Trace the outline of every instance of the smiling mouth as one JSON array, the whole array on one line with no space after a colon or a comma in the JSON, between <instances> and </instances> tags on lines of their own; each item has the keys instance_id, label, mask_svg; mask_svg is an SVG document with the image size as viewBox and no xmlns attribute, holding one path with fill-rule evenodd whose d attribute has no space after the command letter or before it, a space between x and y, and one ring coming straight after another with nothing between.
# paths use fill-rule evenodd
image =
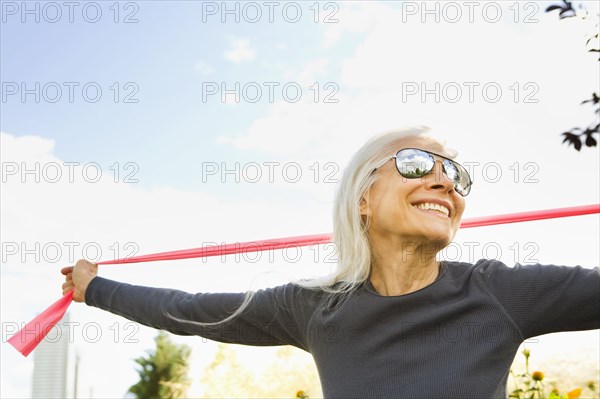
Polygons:
<instances>
[{"instance_id":1,"label":"smiling mouth","mask_svg":"<svg viewBox=\"0 0 600 399\"><path fill-rule=\"evenodd\" d=\"M422 203L412 204L412 206L424 212L429 214L443 216L449 219L450 215L450 210L443 205L426 202Z\"/></svg>"}]
</instances>

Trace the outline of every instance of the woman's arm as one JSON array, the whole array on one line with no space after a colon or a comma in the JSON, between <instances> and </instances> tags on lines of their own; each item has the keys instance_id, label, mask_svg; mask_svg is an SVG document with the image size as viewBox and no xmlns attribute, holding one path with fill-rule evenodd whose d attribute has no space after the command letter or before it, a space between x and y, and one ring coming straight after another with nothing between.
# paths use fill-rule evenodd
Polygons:
<instances>
[{"instance_id":1,"label":"woman's arm","mask_svg":"<svg viewBox=\"0 0 600 399\"><path fill-rule=\"evenodd\" d=\"M590 269L579 266L564 266L535 264L529 265L518 264L513 267L509 267L498 261L491 261L481 269L479 275L490 292L494 296L516 323L525 338L554 332L599 329L600 325L600 271L598 267Z\"/></svg>"},{"instance_id":2,"label":"woman's arm","mask_svg":"<svg viewBox=\"0 0 600 399\"><path fill-rule=\"evenodd\" d=\"M117 282L97 276L97 266L81 259L74 267L62 269L66 277L63 292L75 288L74 300L109 311L148 326L181 335L197 335L221 342L263 346L289 344L307 350L306 336L307 310L302 308L307 303L299 300L298 288L290 284L264 290L256 291L249 304L241 314L229 322L206 326L199 323L212 323L220 321L232 314L243 303L246 293L201 293L193 294L173 289L146 287Z\"/></svg>"}]
</instances>

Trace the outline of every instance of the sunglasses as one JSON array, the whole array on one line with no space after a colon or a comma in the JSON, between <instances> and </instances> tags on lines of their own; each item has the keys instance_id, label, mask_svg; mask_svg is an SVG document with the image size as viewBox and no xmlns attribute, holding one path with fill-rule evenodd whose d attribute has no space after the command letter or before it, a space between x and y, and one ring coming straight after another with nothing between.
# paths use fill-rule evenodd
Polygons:
<instances>
[{"instance_id":1,"label":"sunglasses","mask_svg":"<svg viewBox=\"0 0 600 399\"><path fill-rule=\"evenodd\" d=\"M412 179L423 177L427 175L433 170L436 159L440 159L442 163L442 168L447 177L454 182L454 190L464 197L468 195L471 189L472 181L466 169L458 163L444 156L420 149L414 148L406 148L400 150L393 156L387 159L374 169L374 171L382 166L391 159L395 158L396 167L399 173L405 178Z\"/></svg>"}]
</instances>

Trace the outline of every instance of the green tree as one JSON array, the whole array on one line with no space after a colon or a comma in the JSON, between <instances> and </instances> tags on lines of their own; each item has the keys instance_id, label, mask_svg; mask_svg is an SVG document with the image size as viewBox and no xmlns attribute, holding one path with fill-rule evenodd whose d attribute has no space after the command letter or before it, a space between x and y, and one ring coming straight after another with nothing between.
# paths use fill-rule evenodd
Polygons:
<instances>
[{"instance_id":1,"label":"green tree","mask_svg":"<svg viewBox=\"0 0 600 399\"><path fill-rule=\"evenodd\" d=\"M140 377L140 381L129 388L129 392L133 393L137 398L151 399L170 398L184 398L191 381L187 378L188 368L188 360L191 350L187 345L178 345L172 342L166 332L160 331L159 335L155 338L157 348L153 351L148 351L147 356L140 357L134 360L141 367L137 370Z\"/></svg>"}]
</instances>

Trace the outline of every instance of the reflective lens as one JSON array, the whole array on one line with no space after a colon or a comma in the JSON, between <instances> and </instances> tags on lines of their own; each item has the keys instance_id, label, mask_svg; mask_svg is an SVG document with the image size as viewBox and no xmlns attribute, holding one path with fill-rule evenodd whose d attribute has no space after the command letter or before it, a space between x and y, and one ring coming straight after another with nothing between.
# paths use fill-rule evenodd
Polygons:
<instances>
[{"instance_id":1,"label":"reflective lens","mask_svg":"<svg viewBox=\"0 0 600 399\"><path fill-rule=\"evenodd\" d=\"M396 164L398 172L403 176L410 179L418 178L425 176L431 172L435 164L435 157L441 158L444 172L450 180L454 181L454 188L460 195L465 196L469 194L472 182L468 173L464 167L452 160L435 153L419 149L411 148L399 150L396 156Z\"/></svg>"},{"instance_id":2,"label":"reflective lens","mask_svg":"<svg viewBox=\"0 0 600 399\"><path fill-rule=\"evenodd\" d=\"M422 150L414 149L403 149L398 152L396 156L396 165L401 175L407 178L418 178L427 175L433 168L435 160L432 156Z\"/></svg>"}]
</instances>

